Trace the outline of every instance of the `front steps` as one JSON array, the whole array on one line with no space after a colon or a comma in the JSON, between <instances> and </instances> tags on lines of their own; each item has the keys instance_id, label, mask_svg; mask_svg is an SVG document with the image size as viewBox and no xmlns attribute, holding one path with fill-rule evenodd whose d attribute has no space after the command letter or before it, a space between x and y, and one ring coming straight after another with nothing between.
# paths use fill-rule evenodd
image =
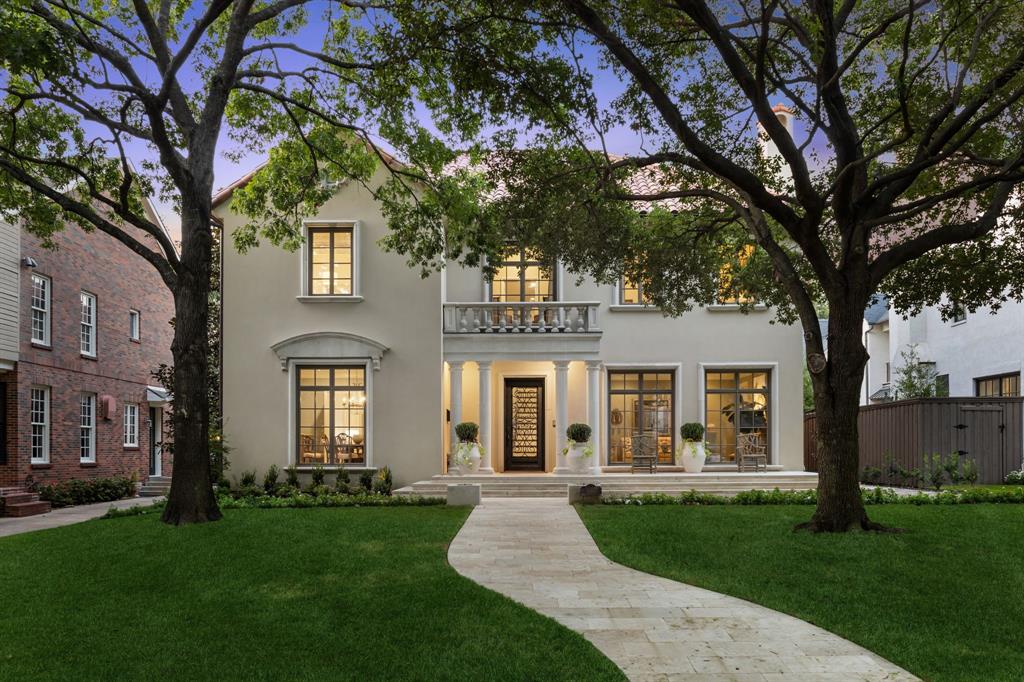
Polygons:
<instances>
[{"instance_id":1,"label":"front steps","mask_svg":"<svg viewBox=\"0 0 1024 682\"><path fill-rule=\"evenodd\" d=\"M51 510L50 502L40 500L38 494L23 492L10 492L3 495L0 499L2 503L2 516L11 517L24 517L47 513Z\"/></svg>"},{"instance_id":2,"label":"front steps","mask_svg":"<svg viewBox=\"0 0 1024 682\"><path fill-rule=\"evenodd\" d=\"M142 497L152 497L165 496L169 493L171 482L171 477L163 477L152 476L148 480L140 489L139 494Z\"/></svg>"},{"instance_id":3,"label":"front steps","mask_svg":"<svg viewBox=\"0 0 1024 682\"><path fill-rule=\"evenodd\" d=\"M818 479L816 473L791 471L746 472L740 473L734 470L706 472L695 474L673 472L652 474L604 473L597 475L514 474L476 475L436 475L428 480L420 481L396 490L396 495L416 495L430 497L446 497L448 484L480 484L483 497L538 497L567 498L567 485L594 483L601 485L604 496L623 496L646 493L661 493L675 495L692 490L722 495L730 495L754 489L765 490L803 490L816 488Z\"/></svg>"}]
</instances>

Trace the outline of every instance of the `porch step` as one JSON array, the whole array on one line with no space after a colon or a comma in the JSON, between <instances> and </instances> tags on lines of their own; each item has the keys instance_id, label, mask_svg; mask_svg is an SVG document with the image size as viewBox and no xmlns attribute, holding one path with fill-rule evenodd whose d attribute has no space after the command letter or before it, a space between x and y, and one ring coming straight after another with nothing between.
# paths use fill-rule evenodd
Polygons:
<instances>
[{"instance_id":1,"label":"porch step","mask_svg":"<svg viewBox=\"0 0 1024 682\"><path fill-rule=\"evenodd\" d=\"M21 492L7 494L2 498L3 504L3 515L9 517L24 517L46 513L51 510L51 506L50 502L44 501L40 501L38 494Z\"/></svg>"},{"instance_id":2,"label":"porch step","mask_svg":"<svg viewBox=\"0 0 1024 682\"><path fill-rule=\"evenodd\" d=\"M169 492L171 484L171 477L154 477L149 478L146 484L141 487L139 493L140 497L151 497L166 496Z\"/></svg>"},{"instance_id":3,"label":"porch step","mask_svg":"<svg viewBox=\"0 0 1024 682\"><path fill-rule=\"evenodd\" d=\"M556 476L549 474L526 475L518 474L506 475L436 476L429 480L420 481L396 490L396 494L445 497L448 484L479 484L484 497L566 497L568 484L596 483L602 486L604 494L618 496L647 493L661 493L675 495L693 490L720 495L730 495L754 489L807 490L817 486L817 474L800 472L740 473L734 472L687 474L673 473L637 474L603 473L599 475L578 475Z\"/></svg>"}]
</instances>

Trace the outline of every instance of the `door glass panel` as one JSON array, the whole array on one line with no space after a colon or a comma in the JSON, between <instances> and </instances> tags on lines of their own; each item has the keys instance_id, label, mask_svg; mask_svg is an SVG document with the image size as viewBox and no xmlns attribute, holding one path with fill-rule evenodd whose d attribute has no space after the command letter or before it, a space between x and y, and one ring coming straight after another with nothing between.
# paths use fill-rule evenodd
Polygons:
<instances>
[{"instance_id":1,"label":"door glass panel","mask_svg":"<svg viewBox=\"0 0 1024 682\"><path fill-rule=\"evenodd\" d=\"M540 389L536 387L513 386L511 391L512 429L511 457L516 458L536 458L539 454L539 430L541 418L540 411Z\"/></svg>"}]
</instances>

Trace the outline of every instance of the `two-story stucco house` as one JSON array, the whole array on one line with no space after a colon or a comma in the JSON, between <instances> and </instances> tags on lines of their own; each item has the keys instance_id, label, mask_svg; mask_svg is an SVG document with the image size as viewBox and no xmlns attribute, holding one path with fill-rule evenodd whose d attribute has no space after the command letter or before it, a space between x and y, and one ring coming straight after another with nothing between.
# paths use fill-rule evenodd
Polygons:
<instances>
[{"instance_id":1,"label":"two-story stucco house","mask_svg":"<svg viewBox=\"0 0 1024 682\"><path fill-rule=\"evenodd\" d=\"M478 421L485 454L479 477L506 474L558 475L564 471L565 426L580 421L593 426L594 474L629 471L635 434L655 432L661 472L671 471L682 422L705 423L711 456L706 470L734 472L738 433L752 431L767 448L770 472L802 471L802 339L798 327L769 323L774 313L767 309L744 314L730 304L698 309L672 320L644 303L644 293L627 282L605 287L587 279L580 285L556 263L544 263L512 244L491 280L481 270L450 263L445 271L424 279L398 255L381 251L376 242L387 233L386 223L369 191L358 183L343 183L318 214L307 217L303 247L294 253L265 243L243 255L228 246L223 255L223 393L225 428L235 471L282 466L372 468L389 465L399 486L445 475L458 421ZM243 219L231 211L232 192L244 179L215 196L215 211L228 241Z\"/></svg>"}]
</instances>

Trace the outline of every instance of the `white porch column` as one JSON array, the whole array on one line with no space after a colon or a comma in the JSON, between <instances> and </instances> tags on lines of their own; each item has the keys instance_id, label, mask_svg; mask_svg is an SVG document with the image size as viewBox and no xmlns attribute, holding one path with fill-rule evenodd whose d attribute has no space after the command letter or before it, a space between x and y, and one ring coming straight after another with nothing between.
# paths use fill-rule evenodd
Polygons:
<instances>
[{"instance_id":1,"label":"white porch column","mask_svg":"<svg viewBox=\"0 0 1024 682\"><path fill-rule=\"evenodd\" d=\"M603 455L602 444L600 382L602 363L598 360L587 360L586 364L587 374L588 422L592 429L593 465L592 473L597 474L601 473L601 460Z\"/></svg>"},{"instance_id":2,"label":"white porch column","mask_svg":"<svg viewBox=\"0 0 1024 682\"><path fill-rule=\"evenodd\" d=\"M491 430L492 416L492 404L491 361L486 361L477 361L479 377L479 439L485 451L478 473L483 474L494 474Z\"/></svg>"},{"instance_id":3,"label":"white porch column","mask_svg":"<svg viewBox=\"0 0 1024 682\"><path fill-rule=\"evenodd\" d=\"M553 360L555 372L556 413L555 418L556 440L556 465L552 473L559 474L565 474L570 473L564 452L568 442L566 432L568 425L568 377L569 361L563 360Z\"/></svg>"},{"instance_id":4,"label":"white porch column","mask_svg":"<svg viewBox=\"0 0 1024 682\"><path fill-rule=\"evenodd\" d=\"M462 391L463 361L449 361L450 395L450 423L449 427L450 447L449 452L454 452L458 439L455 433L455 426L462 421Z\"/></svg>"}]
</instances>

